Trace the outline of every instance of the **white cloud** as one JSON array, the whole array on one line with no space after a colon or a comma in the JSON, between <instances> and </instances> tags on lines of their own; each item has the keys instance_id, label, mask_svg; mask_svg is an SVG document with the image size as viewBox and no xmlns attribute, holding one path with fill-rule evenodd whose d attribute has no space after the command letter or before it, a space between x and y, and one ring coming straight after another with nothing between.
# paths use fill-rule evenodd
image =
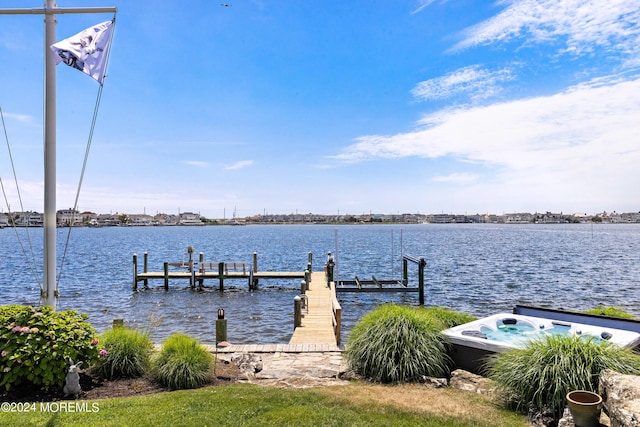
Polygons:
<instances>
[{"instance_id":1,"label":"white cloud","mask_svg":"<svg viewBox=\"0 0 640 427\"><path fill-rule=\"evenodd\" d=\"M471 65L455 71L444 76L424 81L419 83L412 89L411 93L417 98L422 100L450 98L459 94L468 94L472 100L476 101L488 98L493 96L501 90L498 84L513 79L513 75L510 69L504 68L494 71L492 71L482 68L478 65Z\"/></svg>"},{"instance_id":2,"label":"white cloud","mask_svg":"<svg viewBox=\"0 0 640 427\"><path fill-rule=\"evenodd\" d=\"M533 98L479 107L440 111L424 117L414 131L392 135L377 135L363 136L335 158L349 163L376 158L400 158L404 157L447 158L459 161L459 171L447 178L436 177L434 181L445 182L471 178L483 166L486 170L482 183L484 190L477 193L495 192L500 197L523 198L525 193L540 200L551 200L560 190L566 200L568 192L572 197L603 201L603 206L615 194L625 200L623 189L640 188L640 176L637 172L637 166L640 162L640 147L637 143L637 136L640 132L640 79L606 85L602 80L574 87L553 96ZM467 162L473 163L473 172L464 169Z\"/></svg>"},{"instance_id":3,"label":"white cloud","mask_svg":"<svg viewBox=\"0 0 640 427\"><path fill-rule=\"evenodd\" d=\"M10 113L2 111L2 115L6 121L7 120L12 119L25 124L30 125L35 125L35 120L33 116L22 114Z\"/></svg>"},{"instance_id":4,"label":"white cloud","mask_svg":"<svg viewBox=\"0 0 640 427\"><path fill-rule=\"evenodd\" d=\"M209 167L209 163L208 162L200 161L184 161L184 163L190 166L200 167L201 168L205 168Z\"/></svg>"},{"instance_id":5,"label":"white cloud","mask_svg":"<svg viewBox=\"0 0 640 427\"><path fill-rule=\"evenodd\" d=\"M462 184L466 184L474 182L479 179L479 175L470 173L454 173L444 176L437 176L431 179L434 182L440 182Z\"/></svg>"},{"instance_id":6,"label":"white cloud","mask_svg":"<svg viewBox=\"0 0 640 427\"><path fill-rule=\"evenodd\" d=\"M245 160L243 161L239 161L230 165L225 166L223 169L226 170L236 170L244 168L252 165L255 162L252 160Z\"/></svg>"},{"instance_id":7,"label":"white cloud","mask_svg":"<svg viewBox=\"0 0 640 427\"><path fill-rule=\"evenodd\" d=\"M410 13L415 14L420 12L434 2L436 0L418 0L416 8Z\"/></svg>"},{"instance_id":8,"label":"white cloud","mask_svg":"<svg viewBox=\"0 0 640 427\"><path fill-rule=\"evenodd\" d=\"M490 19L468 29L463 34L463 39L453 49L458 50L480 45L486 45L523 38L536 43L553 41L561 38L567 42L561 50L577 54L592 52L596 47L605 48L627 58L636 57L640 51L639 27L640 23L640 0L612 0L602 1L580 0L502 0L496 4L507 6L502 12Z\"/></svg>"}]
</instances>

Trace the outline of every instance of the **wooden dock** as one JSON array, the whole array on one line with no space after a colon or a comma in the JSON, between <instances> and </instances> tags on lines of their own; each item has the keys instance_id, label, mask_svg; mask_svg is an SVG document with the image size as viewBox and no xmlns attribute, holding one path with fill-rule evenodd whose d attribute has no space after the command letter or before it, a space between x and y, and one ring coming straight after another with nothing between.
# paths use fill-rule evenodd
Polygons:
<instances>
[{"instance_id":1,"label":"wooden dock","mask_svg":"<svg viewBox=\"0 0 640 427\"><path fill-rule=\"evenodd\" d=\"M325 345L336 346L340 344L340 324L341 308L335 295L335 283L327 281L327 275L323 272L313 272L311 275L308 287L303 297L306 302L306 306L303 313L300 324L296 326L292 337L289 343L291 345Z\"/></svg>"},{"instance_id":2,"label":"wooden dock","mask_svg":"<svg viewBox=\"0 0 640 427\"><path fill-rule=\"evenodd\" d=\"M225 279L244 279L248 281L248 288L252 290L256 289L259 279L306 279L312 267L312 253L308 257L307 270L294 272L286 271L258 271L257 262L257 253L253 254L253 265L242 262L204 262L204 253L200 253L198 262L192 258L193 252L191 248L188 261L163 263L163 271L148 271L148 254L144 252L143 271L139 272L137 255L133 254L133 290L137 290L139 282L143 282L145 288L149 287L149 280L164 280L164 288L168 289L170 280L188 280L191 288L203 288L205 280L217 279L219 290L223 291ZM178 268L180 270L170 270L170 267Z\"/></svg>"}]
</instances>

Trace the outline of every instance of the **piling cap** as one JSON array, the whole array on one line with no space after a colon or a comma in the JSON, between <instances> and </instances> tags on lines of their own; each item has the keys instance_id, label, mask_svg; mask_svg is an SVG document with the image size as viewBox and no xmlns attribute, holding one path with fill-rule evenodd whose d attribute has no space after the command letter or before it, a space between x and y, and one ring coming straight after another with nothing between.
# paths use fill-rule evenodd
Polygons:
<instances>
[{"instance_id":1,"label":"piling cap","mask_svg":"<svg viewBox=\"0 0 640 427\"><path fill-rule=\"evenodd\" d=\"M298 295L297 294L294 298L294 302L295 300L296 302L301 300L300 296Z\"/></svg>"}]
</instances>

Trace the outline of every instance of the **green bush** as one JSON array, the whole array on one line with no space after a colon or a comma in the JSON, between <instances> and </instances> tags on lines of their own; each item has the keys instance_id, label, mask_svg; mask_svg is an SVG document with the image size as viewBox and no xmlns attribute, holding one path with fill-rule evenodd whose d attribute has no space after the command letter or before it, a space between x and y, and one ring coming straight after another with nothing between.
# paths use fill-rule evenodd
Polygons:
<instances>
[{"instance_id":1,"label":"green bush","mask_svg":"<svg viewBox=\"0 0 640 427\"><path fill-rule=\"evenodd\" d=\"M637 319L633 315L619 308L611 306L605 306L601 305L593 309L583 311L588 314L592 314L625 319L633 319L631 320Z\"/></svg>"},{"instance_id":2,"label":"green bush","mask_svg":"<svg viewBox=\"0 0 640 427\"><path fill-rule=\"evenodd\" d=\"M443 330L467 323L477 320L477 317L464 313L460 313L444 307L433 306L431 307L423 308L418 310L418 313L431 317L441 324L440 330Z\"/></svg>"},{"instance_id":3,"label":"green bush","mask_svg":"<svg viewBox=\"0 0 640 427\"><path fill-rule=\"evenodd\" d=\"M186 335L179 333L173 333L163 344L163 348L155 359L153 365L154 378L163 385L171 389L182 389L195 388L205 384L210 380L210 376L213 359L212 355L195 339Z\"/></svg>"},{"instance_id":4,"label":"green bush","mask_svg":"<svg viewBox=\"0 0 640 427\"><path fill-rule=\"evenodd\" d=\"M64 385L65 379L69 364L68 358L73 359L76 363L82 361L84 367L91 365L98 358L96 331L86 320L89 316L73 310L57 312L50 307L38 307L11 305L0 307L0 386L8 390L23 384L30 384L47 388Z\"/></svg>"},{"instance_id":5,"label":"green bush","mask_svg":"<svg viewBox=\"0 0 640 427\"><path fill-rule=\"evenodd\" d=\"M565 406L566 393L573 390L585 390L597 392L600 371L608 368L624 374L640 374L640 357L631 350L589 337L578 336L548 335L539 340L532 340L525 349L516 349L496 355L488 359L488 376L498 383L509 400L518 409L526 409L531 402L539 408L547 407L553 411L555 416L559 418Z\"/></svg>"},{"instance_id":6,"label":"green bush","mask_svg":"<svg viewBox=\"0 0 640 427\"><path fill-rule=\"evenodd\" d=\"M103 349L99 362L95 369L96 373L103 378L109 379L122 378L131 378L140 377L149 370L150 364L151 354L153 350L153 344L147 333L123 327L115 327L101 334L101 342Z\"/></svg>"},{"instance_id":7,"label":"green bush","mask_svg":"<svg viewBox=\"0 0 640 427\"><path fill-rule=\"evenodd\" d=\"M446 343L440 332L443 324L419 309L388 304L381 306L364 316L360 322L353 328L347 341L345 355L350 367L357 372L376 381L385 383L417 380L422 376L434 376L439 377L448 375L451 363L447 353Z\"/></svg>"}]
</instances>

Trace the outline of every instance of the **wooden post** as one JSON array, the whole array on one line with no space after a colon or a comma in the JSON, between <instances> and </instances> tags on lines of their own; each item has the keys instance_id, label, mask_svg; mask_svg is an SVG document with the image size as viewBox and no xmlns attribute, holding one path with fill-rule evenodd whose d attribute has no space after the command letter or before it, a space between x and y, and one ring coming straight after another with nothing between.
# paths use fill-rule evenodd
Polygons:
<instances>
[{"instance_id":1,"label":"wooden post","mask_svg":"<svg viewBox=\"0 0 640 427\"><path fill-rule=\"evenodd\" d=\"M307 289L307 284L305 280L302 280L300 284L301 290L301 294L305 294Z\"/></svg>"},{"instance_id":2,"label":"wooden post","mask_svg":"<svg viewBox=\"0 0 640 427\"><path fill-rule=\"evenodd\" d=\"M419 305L422 306L424 305L424 270L426 263L424 257L420 257L418 267L419 265Z\"/></svg>"},{"instance_id":3,"label":"wooden post","mask_svg":"<svg viewBox=\"0 0 640 427\"><path fill-rule=\"evenodd\" d=\"M216 344L227 341L227 320L224 316L224 310L221 308L218 309L218 314L216 322Z\"/></svg>"},{"instance_id":4,"label":"wooden post","mask_svg":"<svg viewBox=\"0 0 640 427\"><path fill-rule=\"evenodd\" d=\"M304 280L305 280L307 284L307 289L309 286L309 284L311 280L311 275L309 271L310 270L305 270L304 273Z\"/></svg>"},{"instance_id":5,"label":"wooden post","mask_svg":"<svg viewBox=\"0 0 640 427\"><path fill-rule=\"evenodd\" d=\"M204 266L203 268L204 262L204 256L203 252L199 252L199 271L201 276L198 280L198 284L199 290L202 290L203 286L204 276Z\"/></svg>"},{"instance_id":6,"label":"wooden post","mask_svg":"<svg viewBox=\"0 0 640 427\"><path fill-rule=\"evenodd\" d=\"M294 331L297 327L301 326L302 314L302 302L300 296L295 296L294 299Z\"/></svg>"},{"instance_id":7,"label":"wooden post","mask_svg":"<svg viewBox=\"0 0 640 427\"><path fill-rule=\"evenodd\" d=\"M137 254L134 253L133 256L133 284L132 288L135 292L137 289Z\"/></svg>"},{"instance_id":8,"label":"wooden post","mask_svg":"<svg viewBox=\"0 0 640 427\"><path fill-rule=\"evenodd\" d=\"M168 290L169 286L169 263L165 261L163 266L164 268L164 289L167 290Z\"/></svg>"},{"instance_id":9,"label":"wooden post","mask_svg":"<svg viewBox=\"0 0 640 427\"><path fill-rule=\"evenodd\" d=\"M224 262L219 262L218 265L218 270L219 286L219 290L222 291L223 291L224 287Z\"/></svg>"},{"instance_id":10,"label":"wooden post","mask_svg":"<svg viewBox=\"0 0 640 427\"><path fill-rule=\"evenodd\" d=\"M313 255L312 257L312 252L309 252L308 255L308 268L311 273L312 270L312 261Z\"/></svg>"},{"instance_id":11,"label":"wooden post","mask_svg":"<svg viewBox=\"0 0 640 427\"><path fill-rule=\"evenodd\" d=\"M144 252L143 270L145 274L146 273L148 272L148 253L146 252ZM147 289L148 289L148 280L146 277L144 280L144 288Z\"/></svg>"},{"instance_id":12,"label":"wooden post","mask_svg":"<svg viewBox=\"0 0 640 427\"><path fill-rule=\"evenodd\" d=\"M254 273L257 273L258 271L258 265L257 254L255 251L253 254L253 269Z\"/></svg>"},{"instance_id":13,"label":"wooden post","mask_svg":"<svg viewBox=\"0 0 640 427\"><path fill-rule=\"evenodd\" d=\"M194 265L193 254L194 250L192 246L188 246L187 251L189 255L188 267L189 269L190 277L189 282L190 280L190 288L193 289L195 288L195 278Z\"/></svg>"},{"instance_id":14,"label":"wooden post","mask_svg":"<svg viewBox=\"0 0 640 427\"><path fill-rule=\"evenodd\" d=\"M408 284L408 260L405 258L403 258L403 282L404 286L407 286Z\"/></svg>"}]
</instances>

